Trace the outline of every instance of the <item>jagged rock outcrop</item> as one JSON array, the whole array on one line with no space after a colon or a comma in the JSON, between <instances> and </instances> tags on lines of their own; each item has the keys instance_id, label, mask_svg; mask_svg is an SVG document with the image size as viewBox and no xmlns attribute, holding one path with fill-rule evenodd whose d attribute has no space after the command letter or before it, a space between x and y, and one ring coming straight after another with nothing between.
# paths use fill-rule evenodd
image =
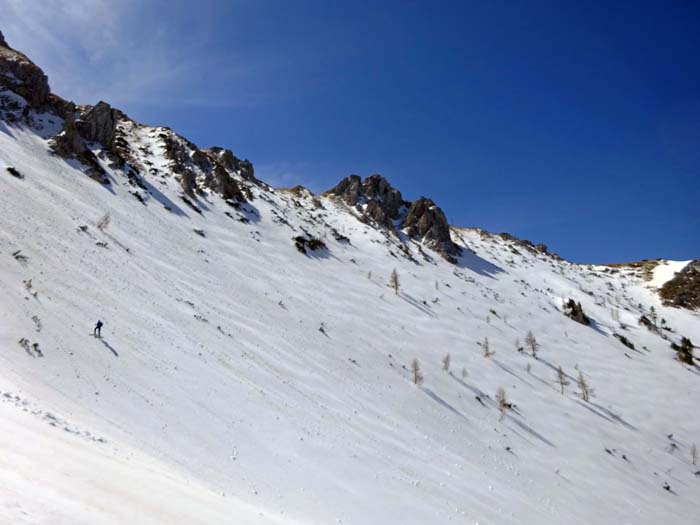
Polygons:
<instances>
[{"instance_id":1,"label":"jagged rock outcrop","mask_svg":"<svg viewBox=\"0 0 700 525\"><path fill-rule=\"evenodd\" d=\"M430 248L438 252L449 261L454 262L454 256L460 254L460 248L452 242L449 225L443 212L432 200L422 197L413 203L404 201L400 191L392 187L382 175L375 174L363 180L357 175L350 175L324 194L337 196L350 206L359 207L363 218L371 221L396 233L396 228L404 230L410 237L423 241Z\"/></svg>"},{"instance_id":2,"label":"jagged rock outcrop","mask_svg":"<svg viewBox=\"0 0 700 525\"><path fill-rule=\"evenodd\" d=\"M4 37L0 32L0 87L22 97L26 102L26 106L6 96L8 118L25 120L31 124L31 109L52 113L63 119L63 130L50 140L50 147L58 156L78 160L86 166L86 174L105 185L110 182L102 165L100 159L112 167L125 168L130 182L140 180L138 173L148 171L148 162L140 162L139 146L131 147L129 132L145 128L134 122L123 113L102 100L93 106L77 106L51 93L47 77L42 70L23 54L9 47ZM190 197L209 189L219 194L233 206L252 198L248 188L241 184L237 178L256 184L253 167L249 161L237 159L230 150L220 148L202 149L166 128L160 135L166 154L171 160L171 170L181 183L184 193ZM91 149L90 143L99 144L99 159Z\"/></svg>"},{"instance_id":3,"label":"jagged rock outcrop","mask_svg":"<svg viewBox=\"0 0 700 525\"><path fill-rule=\"evenodd\" d=\"M458 246L452 242L451 238L449 224L443 211L430 199L422 197L412 203L405 218L402 223L402 228L406 230L407 234L412 237L422 239L425 244L430 248L440 253L450 260L450 257L459 254L460 250Z\"/></svg>"},{"instance_id":4,"label":"jagged rock outcrop","mask_svg":"<svg viewBox=\"0 0 700 525\"><path fill-rule=\"evenodd\" d=\"M110 182L95 155L86 146L83 138L79 133L73 113L69 113L64 120L63 129L61 133L51 139L49 143L51 149L58 155L64 158L76 159L82 162L87 168L87 174L95 180L103 184L109 184Z\"/></svg>"},{"instance_id":5,"label":"jagged rock outcrop","mask_svg":"<svg viewBox=\"0 0 700 525\"><path fill-rule=\"evenodd\" d=\"M88 141L100 143L111 150L115 134L116 126L121 115L119 111L114 109L105 102L101 101L94 106L88 107L85 111L81 113L78 119L75 123L75 127L82 138Z\"/></svg>"},{"instance_id":6,"label":"jagged rock outcrop","mask_svg":"<svg viewBox=\"0 0 700 525\"><path fill-rule=\"evenodd\" d=\"M359 206L364 219L371 221L392 231L394 230L392 221L399 219L402 207L406 205L399 190L392 187L387 180L380 175L375 174L363 180L357 175L351 175L342 180L333 188L324 193L328 195L334 195L339 197L350 206L355 207Z\"/></svg>"},{"instance_id":7,"label":"jagged rock outcrop","mask_svg":"<svg viewBox=\"0 0 700 525\"><path fill-rule=\"evenodd\" d=\"M23 54L9 47L4 37L0 32L0 89L8 90L23 98L27 105L7 109L15 110L21 108L21 118L31 124L32 119L30 109L39 112L47 111L64 119L63 131L51 140L51 147L58 155L68 158L75 158L86 164L88 175L103 183L109 182L104 176L104 171L95 157L84 145L85 135L91 137L87 140L101 141L106 135L106 126L103 121L104 106L111 110L106 104L79 115L80 120L75 119L76 106L51 93L47 77L42 70Z\"/></svg>"},{"instance_id":8,"label":"jagged rock outcrop","mask_svg":"<svg viewBox=\"0 0 700 525\"><path fill-rule=\"evenodd\" d=\"M553 258L560 260L561 258L556 253L550 252L547 245L543 243L534 244L534 243L526 239L520 239L511 234L503 231L502 233L495 234L502 239L511 242L515 245L528 251L534 254L540 253L541 254L548 255ZM489 236L488 232L484 232Z\"/></svg>"},{"instance_id":9,"label":"jagged rock outcrop","mask_svg":"<svg viewBox=\"0 0 700 525\"><path fill-rule=\"evenodd\" d=\"M78 159L87 166L89 176L103 184L111 183L95 154L87 147L86 142L98 143L104 146L112 161L119 165L124 165L126 161L120 154L120 150L114 144L116 126L120 118L127 118L124 114L114 109L107 103L100 101L97 105L84 107L80 112L75 108L64 115L63 129L59 134L51 139L50 146L55 153L61 157Z\"/></svg>"},{"instance_id":10,"label":"jagged rock outcrop","mask_svg":"<svg viewBox=\"0 0 700 525\"><path fill-rule=\"evenodd\" d=\"M350 206L366 205L365 214L374 221L385 226L389 225L390 220L398 219L400 210L405 203L399 190L392 187L387 180L380 175L375 174L363 180L357 175L351 175L342 180L338 185L325 193L329 195L335 195L339 197Z\"/></svg>"},{"instance_id":11,"label":"jagged rock outcrop","mask_svg":"<svg viewBox=\"0 0 700 525\"><path fill-rule=\"evenodd\" d=\"M62 131L50 141L50 146L55 153L62 157L67 158L83 154L86 149L83 140L78 131L75 124L75 117L71 114L64 119Z\"/></svg>"},{"instance_id":12,"label":"jagged rock outcrop","mask_svg":"<svg viewBox=\"0 0 700 525\"><path fill-rule=\"evenodd\" d=\"M659 290L659 294L665 305L679 307L693 310L700 309L700 259L696 259L690 263L662 286Z\"/></svg>"},{"instance_id":13,"label":"jagged rock outcrop","mask_svg":"<svg viewBox=\"0 0 700 525\"><path fill-rule=\"evenodd\" d=\"M253 166L249 161L238 159L230 150L218 147L206 149L200 149L193 143L176 134L169 129L158 135L165 147L166 156L171 159L171 169L178 177L184 192L188 197L195 198L196 194L202 193L205 189L209 189L221 195L225 200L240 204L251 199L252 195L246 186L240 183L234 176L240 177L244 181L257 184L254 174Z\"/></svg>"},{"instance_id":14,"label":"jagged rock outcrop","mask_svg":"<svg viewBox=\"0 0 700 525\"><path fill-rule=\"evenodd\" d=\"M213 147L205 150L210 156L216 158L216 162L229 172L235 172L244 180L256 183L260 182L255 177L253 164L247 160L242 160L236 157L231 150L218 147Z\"/></svg>"},{"instance_id":15,"label":"jagged rock outcrop","mask_svg":"<svg viewBox=\"0 0 700 525\"><path fill-rule=\"evenodd\" d=\"M43 71L23 54L9 47L9 46L0 32L0 89L7 89L24 98L30 106L36 109L44 109L49 101L50 93L48 78Z\"/></svg>"},{"instance_id":16,"label":"jagged rock outcrop","mask_svg":"<svg viewBox=\"0 0 700 525\"><path fill-rule=\"evenodd\" d=\"M339 197L350 206L356 206L359 202L360 198L362 195L362 184L361 177L353 174L340 181L335 187L327 191L326 194L331 195L335 195Z\"/></svg>"},{"instance_id":17,"label":"jagged rock outcrop","mask_svg":"<svg viewBox=\"0 0 700 525\"><path fill-rule=\"evenodd\" d=\"M382 209L387 217L391 219L397 219L401 208L405 203L399 190L393 188L385 178L378 174L374 174L364 180L362 184L365 196L374 202L381 203Z\"/></svg>"},{"instance_id":18,"label":"jagged rock outcrop","mask_svg":"<svg viewBox=\"0 0 700 525\"><path fill-rule=\"evenodd\" d=\"M584 312L580 302L576 302L571 298L564 304L564 314L571 319L577 322L586 326L590 325L591 321L590 319Z\"/></svg>"}]
</instances>

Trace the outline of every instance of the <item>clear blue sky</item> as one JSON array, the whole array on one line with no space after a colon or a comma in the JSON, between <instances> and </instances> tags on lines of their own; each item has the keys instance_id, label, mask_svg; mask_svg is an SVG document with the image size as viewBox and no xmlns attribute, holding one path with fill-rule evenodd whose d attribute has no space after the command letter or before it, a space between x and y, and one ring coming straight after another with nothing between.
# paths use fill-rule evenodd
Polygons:
<instances>
[{"instance_id":1,"label":"clear blue sky","mask_svg":"<svg viewBox=\"0 0 700 525\"><path fill-rule=\"evenodd\" d=\"M46 70L57 93L85 104L105 99L144 123L168 125L201 146L221 145L254 162L258 176L276 185L304 184L316 191L326 190L347 174L383 173L409 199L430 195L454 224L507 232L548 245L563 256L577 262L608 262L657 257L684 259L700 257L700 3L696 1L610 2L321 0L149 2L123 0L116 7L106 0L47 1L0 0L1 26L10 44L28 53Z\"/></svg>"}]
</instances>

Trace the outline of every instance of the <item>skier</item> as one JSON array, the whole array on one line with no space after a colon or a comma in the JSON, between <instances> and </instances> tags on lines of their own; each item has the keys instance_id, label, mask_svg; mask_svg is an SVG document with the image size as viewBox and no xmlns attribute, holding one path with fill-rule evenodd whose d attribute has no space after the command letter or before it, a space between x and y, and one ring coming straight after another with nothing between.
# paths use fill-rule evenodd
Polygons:
<instances>
[{"instance_id":1,"label":"skier","mask_svg":"<svg viewBox=\"0 0 700 525\"><path fill-rule=\"evenodd\" d=\"M94 329L93 334L95 336L99 338L100 336L101 338L101 329L103 325L102 321L100 320L98 320Z\"/></svg>"}]
</instances>

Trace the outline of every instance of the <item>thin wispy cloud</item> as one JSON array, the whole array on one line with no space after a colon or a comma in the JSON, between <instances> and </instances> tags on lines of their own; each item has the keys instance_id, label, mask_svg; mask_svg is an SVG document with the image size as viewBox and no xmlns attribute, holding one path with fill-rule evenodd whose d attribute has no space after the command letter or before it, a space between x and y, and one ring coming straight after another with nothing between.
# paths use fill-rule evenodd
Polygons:
<instances>
[{"instance_id":1,"label":"thin wispy cloud","mask_svg":"<svg viewBox=\"0 0 700 525\"><path fill-rule=\"evenodd\" d=\"M244 80L252 74L252 69L235 56L218 54L208 47L207 20L178 29L178 24L164 23L166 18L179 18L180 11L177 6L167 2L81 0L66 2L59 0L26 1L22 0L0 0L0 9L3 13L2 28L10 45L25 52L44 69L55 92L79 103L93 103L102 98L116 105L135 103L164 105L173 104L212 107L230 107L253 104L259 96L246 92Z\"/></svg>"}]
</instances>

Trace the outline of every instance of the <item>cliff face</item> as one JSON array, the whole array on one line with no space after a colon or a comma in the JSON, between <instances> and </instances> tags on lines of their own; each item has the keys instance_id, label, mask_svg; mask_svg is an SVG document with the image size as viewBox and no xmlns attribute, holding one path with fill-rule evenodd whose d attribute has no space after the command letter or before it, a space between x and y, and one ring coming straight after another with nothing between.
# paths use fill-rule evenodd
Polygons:
<instances>
[{"instance_id":1,"label":"cliff face","mask_svg":"<svg viewBox=\"0 0 700 525\"><path fill-rule=\"evenodd\" d=\"M5 101L4 108L13 110L10 118L30 120L29 110L51 113L62 120L62 130L49 139L53 152L63 158L78 160L85 168L85 173L99 183L109 185L112 181L106 176L105 165L122 167L132 184L141 188L140 178L160 172L149 158L157 147L169 161L168 170L180 183L184 198L190 201L209 191L219 194L234 206L251 199L250 186L258 184L252 164L235 156L230 150L216 147L204 149L167 128L153 128L139 124L103 100L92 106L78 106L52 94L45 73L23 54L10 48L0 33L0 88L14 93L23 101ZM362 220L372 223L397 235L401 230L410 238L423 243L453 263L460 250L451 240L449 225L443 212L432 200L422 197L414 202L404 201L401 192L381 176L376 174L362 180L357 174L347 177L327 193L338 197L348 205L358 209Z\"/></svg>"}]
</instances>

